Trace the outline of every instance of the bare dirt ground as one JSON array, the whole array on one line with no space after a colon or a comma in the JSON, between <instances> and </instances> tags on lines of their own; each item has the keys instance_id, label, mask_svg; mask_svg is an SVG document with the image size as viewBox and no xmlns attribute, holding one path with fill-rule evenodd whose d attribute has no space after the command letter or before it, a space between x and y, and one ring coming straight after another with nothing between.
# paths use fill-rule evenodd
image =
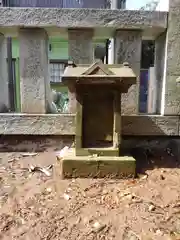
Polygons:
<instances>
[{"instance_id":1,"label":"bare dirt ground","mask_svg":"<svg viewBox=\"0 0 180 240\"><path fill-rule=\"evenodd\" d=\"M79 179L61 180L58 176L56 166L56 159L55 152L49 148L49 151L43 152L33 156L24 156L20 153L0 153L0 239L4 240L6 239L13 240L17 239L26 240L76 240L91 240L95 239L102 240L109 240L113 239L117 240L162 239L180 239L180 173L179 164L174 157L167 154L161 154L155 158L152 155L138 165L138 169L139 173L137 179L119 180L97 179ZM32 173L27 170L31 164L44 167L50 164L55 164L51 170L51 177L39 172Z\"/></svg>"}]
</instances>

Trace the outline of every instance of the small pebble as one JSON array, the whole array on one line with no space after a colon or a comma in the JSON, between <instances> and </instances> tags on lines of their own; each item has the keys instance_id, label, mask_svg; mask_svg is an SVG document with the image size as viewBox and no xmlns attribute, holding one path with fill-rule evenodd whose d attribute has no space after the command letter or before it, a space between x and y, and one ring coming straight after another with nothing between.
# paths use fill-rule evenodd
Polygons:
<instances>
[{"instance_id":1,"label":"small pebble","mask_svg":"<svg viewBox=\"0 0 180 240\"><path fill-rule=\"evenodd\" d=\"M72 191L73 190L69 187L68 189L67 187L66 193L68 193Z\"/></svg>"},{"instance_id":2,"label":"small pebble","mask_svg":"<svg viewBox=\"0 0 180 240\"><path fill-rule=\"evenodd\" d=\"M70 200L70 196L67 194L65 192L63 196L65 200Z\"/></svg>"},{"instance_id":3,"label":"small pebble","mask_svg":"<svg viewBox=\"0 0 180 240\"><path fill-rule=\"evenodd\" d=\"M160 178L161 180L165 180L165 178L161 173Z\"/></svg>"},{"instance_id":4,"label":"small pebble","mask_svg":"<svg viewBox=\"0 0 180 240\"><path fill-rule=\"evenodd\" d=\"M159 228L156 232L157 235L162 236L163 236L163 233Z\"/></svg>"},{"instance_id":5,"label":"small pebble","mask_svg":"<svg viewBox=\"0 0 180 240\"><path fill-rule=\"evenodd\" d=\"M107 189L103 189L102 194L104 195L108 194L108 190Z\"/></svg>"},{"instance_id":6,"label":"small pebble","mask_svg":"<svg viewBox=\"0 0 180 240\"><path fill-rule=\"evenodd\" d=\"M51 193L52 191L52 190L49 186L46 190L46 192Z\"/></svg>"},{"instance_id":7,"label":"small pebble","mask_svg":"<svg viewBox=\"0 0 180 240\"><path fill-rule=\"evenodd\" d=\"M137 240L139 239L135 236L130 236L129 240Z\"/></svg>"},{"instance_id":8,"label":"small pebble","mask_svg":"<svg viewBox=\"0 0 180 240\"><path fill-rule=\"evenodd\" d=\"M85 225L89 224L89 218L85 217L84 219L83 217L83 222Z\"/></svg>"},{"instance_id":9,"label":"small pebble","mask_svg":"<svg viewBox=\"0 0 180 240\"><path fill-rule=\"evenodd\" d=\"M95 222L93 225L93 227L95 232L99 232L103 230L106 226L105 224L100 224L99 222Z\"/></svg>"},{"instance_id":10,"label":"small pebble","mask_svg":"<svg viewBox=\"0 0 180 240\"><path fill-rule=\"evenodd\" d=\"M22 225L26 224L26 221L22 218L20 218L20 220Z\"/></svg>"},{"instance_id":11,"label":"small pebble","mask_svg":"<svg viewBox=\"0 0 180 240\"><path fill-rule=\"evenodd\" d=\"M95 222L93 225L93 227L97 229L98 228L101 226L99 222Z\"/></svg>"},{"instance_id":12,"label":"small pebble","mask_svg":"<svg viewBox=\"0 0 180 240\"><path fill-rule=\"evenodd\" d=\"M145 175L140 179L145 180L148 178L148 175Z\"/></svg>"},{"instance_id":13,"label":"small pebble","mask_svg":"<svg viewBox=\"0 0 180 240\"><path fill-rule=\"evenodd\" d=\"M133 195L129 194L130 195L125 196L125 199L131 201L133 199Z\"/></svg>"},{"instance_id":14,"label":"small pebble","mask_svg":"<svg viewBox=\"0 0 180 240\"><path fill-rule=\"evenodd\" d=\"M130 195L132 193L128 192L124 192L120 194L120 197L124 197Z\"/></svg>"},{"instance_id":15,"label":"small pebble","mask_svg":"<svg viewBox=\"0 0 180 240\"><path fill-rule=\"evenodd\" d=\"M150 212L155 210L155 206L154 205L150 205L149 208L149 210Z\"/></svg>"}]
</instances>

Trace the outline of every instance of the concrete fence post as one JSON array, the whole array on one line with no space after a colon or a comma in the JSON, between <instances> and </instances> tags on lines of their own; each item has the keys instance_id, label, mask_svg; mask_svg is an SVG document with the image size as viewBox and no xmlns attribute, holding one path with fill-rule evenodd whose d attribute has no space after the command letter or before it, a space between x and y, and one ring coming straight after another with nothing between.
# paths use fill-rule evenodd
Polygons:
<instances>
[{"instance_id":1,"label":"concrete fence post","mask_svg":"<svg viewBox=\"0 0 180 240\"><path fill-rule=\"evenodd\" d=\"M93 63L94 59L93 37L93 30L88 29L79 29L75 30L73 29L69 29L68 32L68 40L69 56L70 60L71 60L76 64L89 64ZM69 105L69 112L72 113L76 113L76 96L75 87L71 84L68 85Z\"/></svg>"},{"instance_id":2,"label":"concrete fence post","mask_svg":"<svg viewBox=\"0 0 180 240\"><path fill-rule=\"evenodd\" d=\"M170 0L169 3L169 13L168 22L167 37L165 51L165 60L164 69L163 84L162 91L161 114L164 115L180 115L180 83L177 83L177 79L178 81L180 77L180 50L179 52L180 46L180 26L179 22L180 18L180 1L178 0Z\"/></svg>"},{"instance_id":3,"label":"concrete fence post","mask_svg":"<svg viewBox=\"0 0 180 240\"><path fill-rule=\"evenodd\" d=\"M115 63L121 64L124 62L128 62L130 66L134 71L137 77L137 84L130 87L128 93L122 94L121 97L121 107L122 115L131 115L136 114L138 113L139 103L139 91L140 83L139 79L140 75L141 53L142 39L142 32L136 30L132 31L128 30L117 30L115 34L115 49L114 47L115 55Z\"/></svg>"},{"instance_id":4,"label":"concrete fence post","mask_svg":"<svg viewBox=\"0 0 180 240\"><path fill-rule=\"evenodd\" d=\"M19 30L20 48L20 77L21 99L21 111L24 113L28 113L41 114L46 113L47 109L48 102L51 102L50 95L50 83L49 79L48 58L48 36L45 30L43 29L29 28Z\"/></svg>"}]
</instances>

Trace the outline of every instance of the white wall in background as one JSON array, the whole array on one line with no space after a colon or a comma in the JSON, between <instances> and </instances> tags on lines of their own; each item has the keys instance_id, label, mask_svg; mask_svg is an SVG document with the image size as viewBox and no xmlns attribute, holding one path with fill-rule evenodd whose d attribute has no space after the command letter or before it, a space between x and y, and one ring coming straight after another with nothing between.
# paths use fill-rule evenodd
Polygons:
<instances>
[{"instance_id":1,"label":"white wall in background","mask_svg":"<svg viewBox=\"0 0 180 240\"><path fill-rule=\"evenodd\" d=\"M156 9L156 11L169 11L169 0L160 0L160 1Z\"/></svg>"}]
</instances>

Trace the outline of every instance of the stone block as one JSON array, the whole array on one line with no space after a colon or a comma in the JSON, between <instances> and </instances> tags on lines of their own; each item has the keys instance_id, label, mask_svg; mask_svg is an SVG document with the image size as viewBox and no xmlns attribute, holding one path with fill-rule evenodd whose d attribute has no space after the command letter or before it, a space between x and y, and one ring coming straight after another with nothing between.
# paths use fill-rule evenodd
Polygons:
<instances>
[{"instance_id":1,"label":"stone block","mask_svg":"<svg viewBox=\"0 0 180 240\"><path fill-rule=\"evenodd\" d=\"M122 135L127 136L174 136L178 136L179 134L179 117L167 116L123 116L122 119Z\"/></svg>"},{"instance_id":2,"label":"stone block","mask_svg":"<svg viewBox=\"0 0 180 240\"><path fill-rule=\"evenodd\" d=\"M81 8L77 9L45 8L0 8L0 26L7 27L12 27L14 31L16 27L42 27L73 28L100 28L104 27L106 28L121 29L125 28L130 29L150 29L154 28L159 29L165 29L167 26L167 18L168 14L166 12L146 11L119 10L101 9L89 9Z\"/></svg>"},{"instance_id":3,"label":"stone block","mask_svg":"<svg viewBox=\"0 0 180 240\"><path fill-rule=\"evenodd\" d=\"M71 152L61 160L60 161L60 168L61 174L60 174L62 178L69 178L73 177L76 178L90 178L88 177L95 178L102 178L106 177L111 178L123 178L134 177L135 175L136 167L136 163L134 158L132 157L107 157L105 156L101 157L81 156L76 156Z\"/></svg>"},{"instance_id":4,"label":"stone block","mask_svg":"<svg viewBox=\"0 0 180 240\"><path fill-rule=\"evenodd\" d=\"M3 135L50 135L68 135L75 136L75 114L43 114L39 115L33 114L0 114L0 134ZM123 136L180 136L179 128L180 124L180 118L177 116L150 116L152 115L147 116L141 115L143 116L122 116L122 132Z\"/></svg>"},{"instance_id":5,"label":"stone block","mask_svg":"<svg viewBox=\"0 0 180 240\"><path fill-rule=\"evenodd\" d=\"M75 116L73 115L68 114L62 115L50 114L46 115L46 114L42 115L26 114L1 114L0 117L0 134L5 135L52 135L74 135L75 133Z\"/></svg>"}]
</instances>

